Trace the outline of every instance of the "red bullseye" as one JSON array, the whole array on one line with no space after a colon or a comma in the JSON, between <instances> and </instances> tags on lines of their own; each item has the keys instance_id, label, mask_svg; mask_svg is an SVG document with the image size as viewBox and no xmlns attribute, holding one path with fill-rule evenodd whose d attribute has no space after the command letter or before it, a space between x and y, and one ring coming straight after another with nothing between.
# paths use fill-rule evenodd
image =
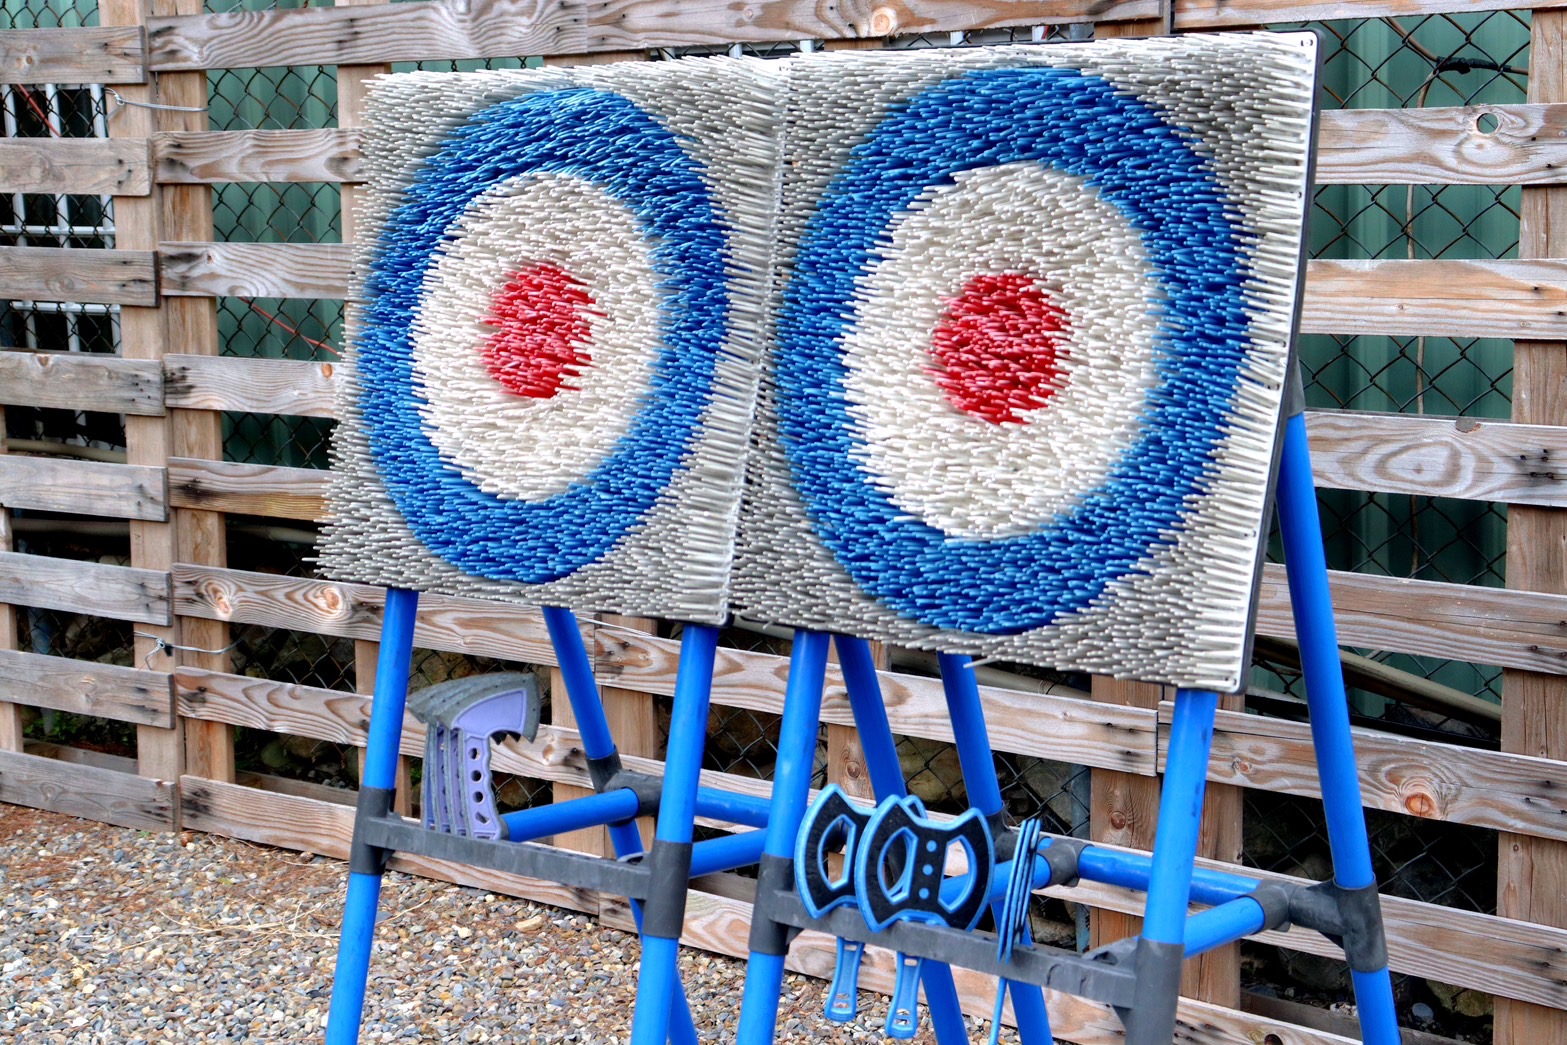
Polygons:
<instances>
[{"instance_id":1,"label":"red bullseye","mask_svg":"<svg viewBox=\"0 0 1567 1045\"><path fill-rule=\"evenodd\" d=\"M572 380L591 364L589 345L594 301L583 285L566 271L549 263L538 263L517 271L497 296L483 322L495 328L480 349L488 373L509 392L531 398L551 398L563 388L573 390Z\"/></svg>"},{"instance_id":2,"label":"red bullseye","mask_svg":"<svg viewBox=\"0 0 1567 1045\"><path fill-rule=\"evenodd\" d=\"M946 308L932 335L931 355L936 365L930 372L951 403L962 412L995 424L1024 422L1020 413L1040 408L1059 390L1066 376L1060 366L1069 327L1068 315L1031 276L1015 273L973 276Z\"/></svg>"}]
</instances>

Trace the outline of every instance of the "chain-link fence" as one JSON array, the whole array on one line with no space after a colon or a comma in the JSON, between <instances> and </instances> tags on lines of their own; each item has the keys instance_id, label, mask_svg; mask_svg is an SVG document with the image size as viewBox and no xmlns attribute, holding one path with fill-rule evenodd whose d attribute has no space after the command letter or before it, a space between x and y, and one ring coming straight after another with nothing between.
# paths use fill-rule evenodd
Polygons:
<instances>
[{"instance_id":1,"label":"chain-link fence","mask_svg":"<svg viewBox=\"0 0 1567 1045\"><path fill-rule=\"evenodd\" d=\"M1323 108L1407 108L1523 102L1530 30L1526 12L1485 12L1315 24L1325 44ZM1311 335L1300 344L1310 407L1505 418L1510 408L1512 342L1501 339ZM1330 185L1316 190L1310 244L1313 257L1332 259L1493 259L1517 255L1519 189L1461 185ZM1504 582L1506 506L1442 498L1323 490L1322 506L1332 568L1499 588ZM1496 852L1491 831L1374 812L1371 821L1378 874L1390 893L1469 909L1494 910ZM1457 743L1495 744L1495 719L1415 706L1402 697L1398 674L1499 701L1499 671L1492 666L1364 651L1384 669L1375 688L1352 675L1357 721ZM211 72L209 124L215 130L331 127L337 122L337 72L331 67L289 67ZM340 239L340 189L324 184L222 184L213 189L214 223L219 240L332 244ZM343 339L341 302L227 297L217 301L220 342L227 356L335 360ZM333 689L353 688L354 643L246 625L234 628L234 671ZM1318 802L1248 790L1245 859L1256 866L1321 878L1326 851ZM0 198L0 244L112 247L110 199L11 194ZM996 762L1011 816L1043 815L1050 830L1083 835L1088 827L1088 772L1081 767L1000 754ZM0 301L0 346L101 353L118 349L116 308ZM100 89L0 86L6 136L101 136L113 111ZM318 418L228 415L224 431L225 457L235 461L323 468L330 422ZM130 663L131 626L30 609L18 618L24 648L110 663ZM47 442L86 456L123 453L124 432L118 417L9 408L5 425L14 451ZM776 761L777 716L715 706L706 768L766 779ZM340 784L354 783L354 752L296 738L240 733L241 761L256 771ZM312 532L306 525L230 517L229 563L237 567L306 576ZM1324 1003L1346 997L1339 973L1282 949L1246 947L1247 987ZM1485 1000L1432 983L1405 981L1399 987L1405 1021L1461 1038L1485 1033ZM956 811L966 797L952 747L903 736L898 751L911 787L935 809ZM128 550L122 531L60 530L52 517L18 512L18 547L43 554L122 561ZM1298 715L1299 673L1288 648L1263 643L1252 696L1254 710ZM1087 38L1086 26L899 37L893 47L969 46ZM0 13L0 28L37 28L97 23L91 5L58 0L17 0ZM478 659L417 650L413 672L418 685L497 666ZM817 40L652 53L656 61L714 52L776 57L824 46ZM1082 938L1076 915L1057 904L1037 909L1036 931L1056 943ZM505 781L503 805L521 806L549 800L547 784ZM310 0L209 0L209 12L305 6ZM787 652L787 639L730 631L725 644L774 653ZM539 64L537 59L421 63L420 68L462 71ZM823 738L817 783L827 772Z\"/></svg>"}]
</instances>

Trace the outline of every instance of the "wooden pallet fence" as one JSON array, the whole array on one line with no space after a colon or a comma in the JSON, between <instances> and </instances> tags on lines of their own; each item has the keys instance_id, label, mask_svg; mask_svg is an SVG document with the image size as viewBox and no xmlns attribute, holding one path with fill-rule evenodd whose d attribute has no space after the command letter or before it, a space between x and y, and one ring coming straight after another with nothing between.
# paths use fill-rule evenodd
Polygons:
<instances>
[{"instance_id":1,"label":"wooden pallet fence","mask_svg":"<svg viewBox=\"0 0 1567 1045\"><path fill-rule=\"evenodd\" d=\"M332 418L334 363L221 357L211 316L218 296L341 299L347 292L360 157L354 90L390 61L541 55L554 62L645 56L653 48L820 39L857 47L889 35L1101 20L1103 35L1146 31L1162 0L855 0L830 6L799 0L732 6L659 0L450 0L208 15L186 0L151 18L131 0L105 0L103 28L0 33L0 83L103 82L143 102L156 75L161 102L203 105L209 69L340 64L343 127L205 131L204 116L133 108L118 112L108 141L13 139L0 143L0 191L113 194L122 229L114 251L0 247L0 283L10 298L119 303L128 319L123 357L72 358L58 353L0 352L0 403L126 414L133 445L125 463L41 455L25 444L0 455L0 602L109 617L166 640L219 649L233 623L354 639L363 692L384 605L380 590L228 568L221 553L229 514L313 525L323 515L326 472L222 460L220 413ZM1341 635L1347 645L1507 668L1503 753L1359 730L1360 774L1367 808L1499 831L1505 918L1388 897L1387 917L1395 969L1498 996L1498 1045L1567 1044L1567 929L1549 897L1563 894L1567 775L1552 698L1567 676L1567 604L1554 537L1567 507L1567 420L1560 347L1567 338L1567 261L1553 245L1567 227L1567 106L1548 70L1567 48L1566 0L1537 0L1529 103L1322 113L1317 180L1324 185L1523 185L1531 229L1517 260L1314 262L1308 267L1303 326L1314 333L1523 339L1512 421L1319 410L1308 417L1318 484L1353 491L1509 504L1516 528L1509 572L1519 591L1344 573L1332 577ZM141 638L132 668L19 652L14 627L0 629L0 798L153 830L182 825L295 849L345 856L352 794L234 768L228 735L236 726L362 747L367 696L232 674L220 656L168 654ZM1123 781L1143 795L1163 766L1169 708L1148 692L1141 707L1091 701L1064 687L1037 694L985 686L984 701L998 751L1092 767L1097 783ZM217 242L210 223L210 187L232 183L344 185L344 245ZM1226 788L1317 796L1308 732L1299 724L1221 712L1209 779ZM423 648L551 666L553 655L536 612L483 601L425 597L416 642ZM1518 8L1508 0L1174 0L1176 28L1201 31L1316 19L1424 16ZM9 543L9 509L61 511L136 529L138 558L131 567L18 554ZM585 626L599 677L650 718L652 697L672 694L677 644L633 628ZM1345 1045L1326 1016L1299 1022L1240 1006L1183 1002L1181 1040L1229 1045ZM20 739L20 705L118 719L141 730L142 763ZM497 750L496 769L571 789L588 783L576 731L560 722ZM749 887L731 875L703 881L686 918L686 942L722 953L744 953ZM403 859L405 869L590 912L622 929L631 923L621 899L434 861ZM777 655L722 649L714 703L772 715L781 710L787 661ZM951 736L936 680L890 669L881 675L895 732L940 743ZM1115 1017L1094 1004L1053 996L1057 1038L1088 1044L1119 1041ZM1293 634L1281 572L1270 568L1262 584L1261 635ZM825 977L832 966L832 942L806 933L790 957L794 968ZM1135 899L1109 887L1082 886L1056 895L1114 913L1135 913ZM843 749L851 721L839 678L831 674L823 718ZM1326 938L1298 931L1262 939L1309 954L1336 955ZM959 973L966 1008L988 1015L992 985ZM765 795L765 782L709 772L703 782ZM867 986L890 988L890 958L878 954L865 971ZM1130 805L1125 838L1143 838L1152 812ZM402 751L420 755L423 728L407 721ZM1235 997L1238 981L1200 985L1204 997ZM641 754L627 764L656 773L657 760Z\"/></svg>"}]
</instances>

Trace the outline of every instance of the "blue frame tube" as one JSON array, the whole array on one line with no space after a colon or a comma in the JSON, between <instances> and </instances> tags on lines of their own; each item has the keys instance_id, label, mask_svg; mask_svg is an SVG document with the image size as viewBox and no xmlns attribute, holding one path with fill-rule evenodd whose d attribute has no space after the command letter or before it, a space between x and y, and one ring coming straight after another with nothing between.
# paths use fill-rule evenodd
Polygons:
<instances>
[{"instance_id":1,"label":"blue frame tube","mask_svg":"<svg viewBox=\"0 0 1567 1045\"><path fill-rule=\"evenodd\" d=\"M1152 856L1142 936L1156 943L1183 944L1194 861L1198 846L1202 808L1218 695L1210 690L1177 690L1165 778L1161 796L1154 851Z\"/></svg>"},{"instance_id":2,"label":"blue frame tube","mask_svg":"<svg viewBox=\"0 0 1567 1045\"><path fill-rule=\"evenodd\" d=\"M595 794L547 805L524 809L505 814L500 818L506 825L509 841L521 842L566 832L626 821L636 817L640 804L637 794L628 787L600 794Z\"/></svg>"},{"instance_id":3,"label":"blue frame tube","mask_svg":"<svg viewBox=\"0 0 1567 1045\"><path fill-rule=\"evenodd\" d=\"M387 592L361 786L386 790L394 788L410 671L413 636L417 612L418 592L391 588ZM327 1045L351 1045L358 1041L382 879L380 875L350 873L326 1032Z\"/></svg>"},{"instance_id":4,"label":"blue frame tube","mask_svg":"<svg viewBox=\"0 0 1567 1045\"><path fill-rule=\"evenodd\" d=\"M1307 694L1308 712L1322 793L1335 882L1344 889L1373 887L1375 881L1350 727L1315 486L1311 468L1304 413L1289 417L1285 426L1277 492L1278 514L1284 548L1287 577ZM1368 1045L1396 1045L1400 1041L1387 969L1352 974L1363 1038Z\"/></svg>"},{"instance_id":5,"label":"blue frame tube","mask_svg":"<svg viewBox=\"0 0 1567 1045\"><path fill-rule=\"evenodd\" d=\"M1084 879L1147 892L1151 873L1151 859L1147 854L1123 852L1098 846L1088 846L1081 851L1079 859L1079 875ZM1254 891L1260 883L1258 879L1202 868L1194 868L1189 899L1197 903L1217 905L1242 897Z\"/></svg>"},{"instance_id":6,"label":"blue frame tube","mask_svg":"<svg viewBox=\"0 0 1567 1045\"><path fill-rule=\"evenodd\" d=\"M1191 916L1185 923L1184 957L1190 958L1262 930L1266 914L1258 902L1249 898L1240 898Z\"/></svg>"},{"instance_id":7,"label":"blue frame tube","mask_svg":"<svg viewBox=\"0 0 1567 1045\"><path fill-rule=\"evenodd\" d=\"M763 850L765 832L759 829L694 843L690 875L693 878L707 874L731 870L756 863Z\"/></svg>"},{"instance_id":8,"label":"blue frame tube","mask_svg":"<svg viewBox=\"0 0 1567 1045\"><path fill-rule=\"evenodd\" d=\"M869 643L865 640L839 634L833 637L849 701L876 799L906 795L906 785L884 704ZM968 1039L954 980L949 965L926 960L922 972L922 983L939 1045L966 1045Z\"/></svg>"},{"instance_id":9,"label":"blue frame tube","mask_svg":"<svg viewBox=\"0 0 1567 1045\"><path fill-rule=\"evenodd\" d=\"M697 816L727 821L749 827L764 828L769 824L771 802L764 798L705 787L699 787L696 802Z\"/></svg>"},{"instance_id":10,"label":"blue frame tube","mask_svg":"<svg viewBox=\"0 0 1567 1045\"><path fill-rule=\"evenodd\" d=\"M542 613L573 712L585 755L590 758L601 758L617 752L593 673L591 660L585 647L575 614L563 607L542 607ZM672 1000L671 1036L676 1045L697 1045L697 1036L687 997L683 990L674 990ZM633 820L609 824L607 829L616 857L623 859L641 854L644 850L640 829ZM633 900L630 904L634 922L640 935L643 920L641 903Z\"/></svg>"},{"instance_id":11,"label":"blue frame tube","mask_svg":"<svg viewBox=\"0 0 1567 1045\"><path fill-rule=\"evenodd\" d=\"M970 657L964 655L938 653L938 666L951 719L962 773L970 805L988 818L1004 813L1004 805L976 678ZM1053 1042L1048 1015L1041 987L1008 980L1005 988L1011 992L1015 1022L1024 1045L1049 1045ZM992 914L1000 916L999 900L992 900ZM995 878L1002 883L1007 881L997 868ZM1025 922L1024 940L1032 939Z\"/></svg>"},{"instance_id":12,"label":"blue frame tube","mask_svg":"<svg viewBox=\"0 0 1567 1045\"><path fill-rule=\"evenodd\" d=\"M775 768L771 815L765 826L763 852L776 859L791 859L799 829L809 801L809 790L817 744L829 638L825 633L797 630L794 636L779 738L779 757ZM777 1017L787 956L753 951L749 953L736 1045L772 1045L775 1039Z\"/></svg>"},{"instance_id":13,"label":"blue frame tube","mask_svg":"<svg viewBox=\"0 0 1567 1045\"><path fill-rule=\"evenodd\" d=\"M692 841L699 775L705 738L719 629L710 625L687 624L683 633L659 812L655 829L655 843L689 845ZM682 995L677 969L678 931L673 938L644 934L630 1045L665 1045L671 1025L671 998ZM679 900L683 909L684 893Z\"/></svg>"}]
</instances>

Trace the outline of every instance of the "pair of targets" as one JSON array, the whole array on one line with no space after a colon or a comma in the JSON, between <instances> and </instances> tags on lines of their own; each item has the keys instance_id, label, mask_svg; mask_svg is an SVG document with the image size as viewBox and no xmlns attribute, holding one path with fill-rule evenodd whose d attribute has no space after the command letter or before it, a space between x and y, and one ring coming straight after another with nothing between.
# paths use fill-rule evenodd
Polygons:
<instances>
[{"instance_id":1,"label":"pair of targets","mask_svg":"<svg viewBox=\"0 0 1567 1045\"><path fill-rule=\"evenodd\" d=\"M1316 39L1308 34L1238 34L1084 45L808 55L780 62L719 58L503 73L398 75L378 80L369 97L364 140L367 236L360 244L322 570L331 577L420 590L714 623L729 616L1190 687L1235 690L1242 677L1291 342L1309 161Z\"/></svg>"}]
</instances>

